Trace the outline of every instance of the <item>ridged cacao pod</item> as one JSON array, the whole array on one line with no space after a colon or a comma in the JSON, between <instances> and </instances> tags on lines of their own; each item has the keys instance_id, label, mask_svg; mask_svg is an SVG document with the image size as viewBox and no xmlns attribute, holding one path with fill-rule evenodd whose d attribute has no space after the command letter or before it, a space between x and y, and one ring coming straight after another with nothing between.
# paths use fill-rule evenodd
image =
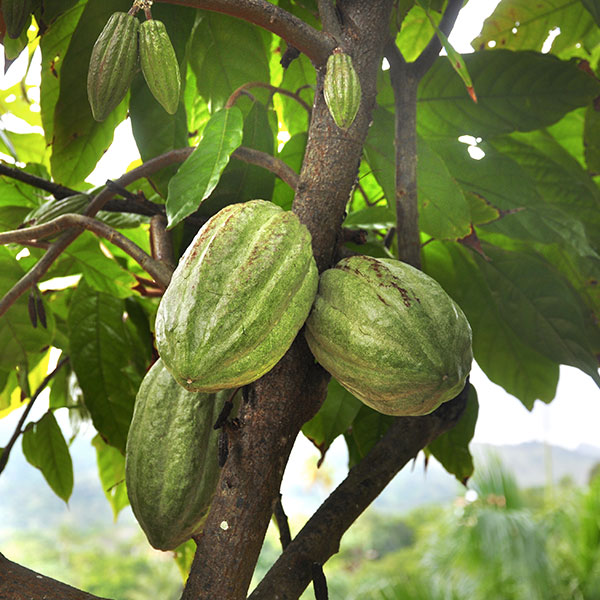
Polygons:
<instances>
[{"instance_id":1,"label":"ridged cacao pod","mask_svg":"<svg viewBox=\"0 0 600 600\"><path fill-rule=\"evenodd\" d=\"M472 362L471 329L463 312L435 280L415 268L394 259L377 259L366 256L355 256L343 260L322 274L315 303L306 324L305 335L312 352L320 364L348 390L367 405L384 414L412 416L427 414L454 397L462 390Z\"/></svg>"},{"instance_id":2,"label":"ridged cacao pod","mask_svg":"<svg viewBox=\"0 0 600 600\"><path fill-rule=\"evenodd\" d=\"M326 104L337 126L342 129L348 129L352 124L360 107L361 95L361 85L350 56L340 52L334 52L328 59L323 91Z\"/></svg>"},{"instance_id":3,"label":"ridged cacao pod","mask_svg":"<svg viewBox=\"0 0 600 600\"><path fill-rule=\"evenodd\" d=\"M287 351L307 317L314 299L318 283L318 274L312 251L310 234L293 213L284 211L273 203L261 200L227 206L210 219L199 232L182 257L159 306L156 319L156 338L158 351L167 367L180 384L191 390L212 391L241 386L256 380L269 371Z\"/></svg>"},{"instance_id":4,"label":"ridged cacao pod","mask_svg":"<svg viewBox=\"0 0 600 600\"><path fill-rule=\"evenodd\" d=\"M138 38L139 22L137 18L124 12L115 12L110 17L93 48L89 66L87 84L88 97L94 119L98 121L103 121L118 106L125 96L129 88L138 66Z\"/></svg>"},{"instance_id":5,"label":"ridged cacao pod","mask_svg":"<svg viewBox=\"0 0 600 600\"><path fill-rule=\"evenodd\" d=\"M139 36L139 47L141 68L150 91L157 100L169 114L174 114L178 108L181 83L178 63L176 55L163 22L152 19L144 22L140 25Z\"/></svg>"},{"instance_id":6,"label":"ridged cacao pod","mask_svg":"<svg viewBox=\"0 0 600 600\"><path fill-rule=\"evenodd\" d=\"M229 393L209 394L188 392L175 381L159 359L148 372L142 382L137 395L126 447L126 481L127 491L133 512L152 546L161 550L173 549L201 531L203 523L209 510L219 477L218 454L218 432L212 428Z\"/></svg>"},{"instance_id":7,"label":"ridged cacao pod","mask_svg":"<svg viewBox=\"0 0 600 600\"><path fill-rule=\"evenodd\" d=\"M2 0L2 11L7 33L9 37L15 39L19 38L23 30L32 11L32 0Z\"/></svg>"},{"instance_id":8,"label":"ridged cacao pod","mask_svg":"<svg viewBox=\"0 0 600 600\"><path fill-rule=\"evenodd\" d=\"M47 223L56 218L65 214L72 213L82 213L85 208L89 205L90 200L88 195L81 193L58 200L52 199L48 200L29 213L25 221L32 225L39 225Z\"/></svg>"}]
</instances>

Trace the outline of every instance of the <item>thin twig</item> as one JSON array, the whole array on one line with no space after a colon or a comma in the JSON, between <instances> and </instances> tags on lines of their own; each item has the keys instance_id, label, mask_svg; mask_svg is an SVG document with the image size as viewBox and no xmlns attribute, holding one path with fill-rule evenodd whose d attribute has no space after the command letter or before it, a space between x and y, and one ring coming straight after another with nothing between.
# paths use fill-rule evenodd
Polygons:
<instances>
[{"instance_id":1,"label":"thin twig","mask_svg":"<svg viewBox=\"0 0 600 600\"><path fill-rule=\"evenodd\" d=\"M431 39L426 47L415 61L411 65L411 70L418 81L427 73L439 55L442 47L441 43L436 33L434 33ZM444 13L438 27L447 37L450 34L463 4L463 0L449 0Z\"/></svg>"},{"instance_id":2,"label":"thin twig","mask_svg":"<svg viewBox=\"0 0 600 600\"><path fill-rule=\"evenodd\" d=\"M143 269L153 277L160 287L166 289L171 277L173 268L162 262L155 260L136 244L110 226L93 218L73 213L69 213L58 217L42 225L0 233L0 245L31 240L38 240L73 228L90 231L106 239L121 249L134 259Z\"/></svg>"},{"instance_id":3,"label":"thin twig","mask_svg":"<svg viewBox=\"0 0 600 600\"><path fill-rule=\"evenodd\" d=\"M61 199L78 194L79 192L69 188L34 175L17 168L10 167L4 164L0 163L0 174L22 182L50 193L57 199Z\"/></svg>"},{"instance_id":4,"label":"thin twig","mask_svg":"<svg viewBox=\"0 0 600 600\"><path fill-rule=\"evenodd\" d=\"M273 513L279 532L281 545L283 550L291 543L291 534L288 519L283 507L281 494L279 494L274 507Z\"/></svg>"},{"instance_id":5,"label":"thin twig","mask_svg":"<svg viewBox=\"0 0 600 600\"><path fill-rule=\"evenodd\" d=\"M57 364L51 373L47 374L38 387L32 397L25 409L18 422L14 432L0 456L0 474L3 471L8 461L12 448L23 431L23 425L33 407L34 403L41 393L46 387L50 381L57 373L64 364L69 360L69 356L64 356Z\"/></svg>"},{"instance_id":6,"label":"thin twig","mask_svg":"<svg viewBox=\"0 0 600 600\"><path fill-rule=\"evenodd\" d=\"M259 87L268 89L274 93L278 93L289 97L295 100L307 111L310 116L311 112L311 106L303 100L298 94L284 88L279 87L260 81L246 83L236 89L230 96L225 104L225 108L231 108L235 103L240 95L248 89Z\"/></svg>"},{"instance_id":7,"label":"thin twig","mask_svg":"<svg viewBox=\"0 0 600 600\"><path fill-rule=\"evenodd\" d=\"M297 188L299 177L297 173L282 160L264 152L253 149L248 147L240 146L232 153L232 157L239 160L262 167L272 172L288 185L294 190Z\"/></svg>"}]
</instances>

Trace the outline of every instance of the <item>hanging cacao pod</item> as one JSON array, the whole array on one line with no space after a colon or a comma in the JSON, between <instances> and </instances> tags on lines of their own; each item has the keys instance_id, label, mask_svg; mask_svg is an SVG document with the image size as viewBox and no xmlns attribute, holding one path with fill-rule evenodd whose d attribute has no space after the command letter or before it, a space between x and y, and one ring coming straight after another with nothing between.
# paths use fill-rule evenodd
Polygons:
<instances>
[{"instance_id":1,"label":"hanging cacao pod","mask_svg":"<svg viewBox=\"0 0 600 600\"><path fill-rule=\"evenodd\" d=\"M32 11L32 0L2 0L2 14L6 27L6 31L9 37L15 39L19 38L25 26Z\"/></svg>"},{"instance_id":2,"label":"hanging cacao pod","mask_svg":"<svg viewBox=\"0 0 600 600\"><path fill-rule=\"evenodd\" d=\"M124 12L115 12L111 16L97 40L93 48L89 66L87 84L88 97L94 119L102 122L120 103L126 95L138 65L138 38L139 22L137 18Z\"/></svg>"},{"instance_id":3,"label":"hanging cacao pod","mask_svg":"<svg viewBox=\"0 0 600 600\"><path fill-rule=\"evenodd\" d=\"M360 106L361 96L361 85L350 56L335 50L328 58L323 90L325 101L332 117L338 127L345 130L349 128L353 122Z\"/></svg>"},{"instance_id":4,"label":"hanging cacao pod","mask_svg":"<svg viewBox=\"0 0 600 600\"><path fill-rule=\"evenodd\" d=\"M341 260L334 268L322 273L313 309L306 323L305 336L312 352L320 364L348 390L367 405L382 413L391 415L414 416L427 414L454 397L462 390L472 362L471 329L463 312L435 280L415 268L394 259L378 259L367 256L355 256Z\"/></svg>"},{"instance_id":5,"label":"hanging cacao pod","mask_svg":"<svg viewBox=\"0 0 600 600\"><path fill-rule=\"evenodd\" d=\"M169 114L174 114L178 108L181 84L178 60L163 22L151 18L140 25L139 38L139 47L141 67L149 89L156 99Z\"/></svg>"},{"instance_id":6,"label":"hanging cacao pod","mask_svg":"<svg viewBox=\"0 0 600 600\"><path fill-rule=\"evenodd\" d=\"M152 546L161 550L173 549L200 531L209 509L219 476L218 455L218 431L212 429L225 401L231 394L227 391L217 394L189 393L175 381L159 359L146 374L138 391L126 446L126 486L132 510Z\"/></svg>"},{"instance_id":7,"label":"hanging cacao pod","mask_svg":"<svg viewBox=\"0 0 600 600\"><path fill-rule=\"evenodd\" d=\"M289 348L309 313L318 286L318 274L312 251L310 233L294 214L266 201L254 200L225 207L205 224L182 256L159 306L156 319L156 340L158 351L168 369L180 384L190 390L213 391L241 386L256 380L269 371L282 357Z\"/></svg>"}]
</instances>

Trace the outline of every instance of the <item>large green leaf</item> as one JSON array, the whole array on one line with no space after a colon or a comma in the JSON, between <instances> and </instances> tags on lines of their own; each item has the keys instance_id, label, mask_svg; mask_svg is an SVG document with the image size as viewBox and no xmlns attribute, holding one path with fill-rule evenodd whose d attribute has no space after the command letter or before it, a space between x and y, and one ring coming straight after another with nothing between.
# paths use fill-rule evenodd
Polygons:
<instances>
[{"instance_id":1,"label":"large green leaf","mask_svg":"<svg viewBox=\"0 0 600 600\"><path fill-rule=\"evenodd\" d=\"M22 443L23 453L28 462L40 470L53 491L67 503L71 495L73 487L73 469L72 462L68 447L53 413L47 412L38 422L28 424L23 434Z\"/></svg>"},{"instance_id":2,"label":"large green leaf","mask_svg":"<svg viewBox=\"0 0 600 600\"><path fill-rule=\"evenodd\" d=\"M445 57L439 59L421 81L418 100L418 132L425 137L457 137L467 134L484 138L514 131L529 131L549 125L559 120L564 114L578 107L587 105L600 91L600 83L572 62L561 61L554 56L530 51L514 52L507 50L477 52L463 57L474 84L478 99L477 105L470 99L461 80L457 76Z\"/></svg>"},{"instance_id":3,"label":"large green leaf","mask_svg":"<svg viewBox=\"0 0 600 600\"><path fill-rule=\"evenodd\" d=\"M503 387L506 391L519 399L530 410L537 398L548 403L554 398L559 373L558 364L535 350L513 330L503 314L502 298L491 290L478 268L471 253L456 243L444 242L434 242L424 246L424 270L440 283L465 312L473 331L473 347L475 359L491 381Z\"/></svg>"},{"instance_id":4,"label":"large green leaf","mask_svg":"<svg viewBox=\"0 0 600 600\"><path fill-rule=\"evenodd\" d=\"M323 459L332 442L340 435L346 432L356 417L363 404L336 381L333 377L328 384L327 397L317 414L302 427L302 432L320 450Z\"/></svg>"},{"instance_id":5,"label":"large green leaf","mask_svg":"<svg viewBox=\"0 0 600 600\"><path fill-rule=\"evenodd\" d=\"M583 145L585 149L585 160L588 170L594 175L600 175L600 111L593 106L589 106L585 113L585 118L583 136Z\"/></svg>"},{"instance_id":6,"label":"large green leaf","mask_svg":"<svg viewBox=\"0 0 600 600\"><path fill-rule=\"evenodd\" d=\"M310 61L305 55L301 54L298 58L293 61L284 72L280 86L296 94L310 107L313 105L314 91L316 84L316 75L314 67ZM283 124L291 136L307 131L310 115L308 111L296 99L281 95L278 99L282 107Z\"/></svg>"},{"instance_id":7,"label":"large green leaf","mask_svg":"<svg viewBox=\"0 0 600 600\"><path fill-rule=\"evenodd\" d=\"M262 167L234 159L229 162L222 174L217 186L210 195L201 205L199 212L210 217L226 205L256 199L272 200L275 178L272 172ZM260 151L272 156L274 152L274 135L269 117L269 113L262 103L257 101L252 103L252 106L244 119L242 146Z\"/></svg>"},{"instance_id":8,"label":"large green leaf","mask_svg":"<svg viewBox=\"0 0 600 600\"><path fill-rule=\"evenodd\" d=\"M279 153L278 158L284 162L299 174L301 169L307 142L307 134L304 132L292 136L285 144ZM296 191L278 177L275 181L273 196L273 201L287 211L291 208Z\"/></svg>"},{"instance_id":9,"label":"large green leaf","mask_svg":"<svg viewBox=\"0 0 600 600\"><path fill-rule=\"evenodd\" d=\"M68 49L62 60L59 81L60 89L55 109L51 164L53 178L64 185L75 186L79 184L92 172L101 156L105 153L112 141L115 126L125 118L127 110L126 99L113 111L104 122L99 123L93 119L87 95L87 74L92 48L97 38L111 14L124 8L122 0L105 0L101 2L88 2L71 37Z\"/></svg>"},{"instance_id":10,"label":"large green leaf","mask_svg":"<svg viewBox=\"0 0 600 600\"><path fill-rule=\"evenodd\" d=\"M181 166L176 174L170 181L166 209L170 228L198 209L201 203L208 198L217 185L223 171L229 162L231 154L241 143L243 135L243 117L239 108L233 107L219 111L213 115L205 127L202 138L197 147Z\"/></svg>"},{"instance_id":11,"label":"large green leaf","mask_svg":"<svg viewBox=\"0 0 600 600\"><path fill-rule=\"evenodd\" d=\"M582 3L590 13L593 17L597 25L600 26L600 2L597 0L581 0Z\"/></svg>"},{"instance_id":12,"label":"large green leaf","mask_svg":"<svg viewBox=\"0 0 600 600\"><path fill-rule=\"evenodd\" d=\"M532 132L527 134L521 134L495 139L492 143L494 147L516 160L534 181L538 190L544 201L558 207L582 223L594 248L600 248L600 190L594 181L571 155L546 132Z\"/></svg>"},{"instance_id":13,"label":"large green leaf","mask_svg":"<svg viewBox=\"0 0 600 600\"><path fill-rule=\"evenodd\" d=\"M121 509L129 504L125 483L125 457L115 448L105 443L100 435L96 435L92 440L92 444L95 448L99 475L103 491L112 508L114 517L116 519Z\"/></svg>"},{"instance_id":14,"label":"large green leaf","mask_svg":"<svg viewBox=\"0 0 600 600\"><path fill-rule=\"evenodd\" d=\"M396 39L396 43L406 61L411 62L415 60L421 53L435 34L435 31L425 11L419 6L414 6L407 14L402 23L401 30ZM441 16L434 12L432 16L438 24Z\"/></svg>"},{"instance_id":15,"label":"large green leaf","mask_svg":"<svg viewBox=\"0 0 600 600\"><path fill-rule=\"evenodd\" d=\"M474 49L495 48L505 48L513 50L532 50L541 51L550 31L560 27L560 35L553 40L552 51L556 53L577 43L595 26L590 14L579 0L544 0L536 3L529 0L502 0L491 15L485 21L480 35L471 42Z\"/></svg>"},{"instance_id":16,"label":"large green leaf","mask_svg":"<svg viewBox=\"0 0 600 600\"><path fill-rule=\"evenodd\" d=\"M39 361L45 348L52 342L55 328L55 323L52 313L44 301L47 324L46 329L40 323L34 328L31 321L28 308L28 294L23 294L0 319L0 369L9 370L20 364L28 364L30 368ZM6 248L0 246L0 297L10 290L25 273L19 263Z\"/></svg>"},{"instance_id":17,"label":"large green leaf","mask_svg":"<svg viewBox=\"0 0 600 600\"><path fill-rule=\"evenodd\" d=\"M81 282L72 297L68 318L69 339L71 355L71 363L84 394L85 403L91 414L94 425L107 442L120 450L124 451L136 393L141 378L134 376L128 366L128 338L123 321L124 309L124 301L94 290Z\"/></svg>"},{"instance_id":18,"label":"large green leaf","mask_svg":"<svg viewBox=\"0 0 600 600\"><path fill-rule=\"evenodd\" d=\"M187 147L189 141L185 105L181 102L174 116L166 112L156 100L150 91L141 72L132 81L129 108L133 135L141 157L144 162L154 157L174 149ZM186 7L170 5L156 5L153 9L153 18L161 20L165 25L180 65L181 72L185 74L186 66L185 50L195 17L195 10ZM170 166L153 175L151 180L157 190L166 198L168 181L177 170L177 166Z\"/></svg>"},{"instance_id":19,"label":"large green leaf","mask_svg":"<svg viewBox=\"0 0 600 600\"><path fill-rule=\"evenodd\" d=\"M49 277L73 275L80 273L85 277L87 283L95 289L115 296L124 298L132 294L132 287L136 284L136 280L132 273L125 270L114 260L108 257L100 248L99 240L90 232L85 232L76 239L63 253L60 261L48 273Z\"/></svg>"},{"instance_id":20,"label":"large green leaf","mask_svg":"<svg viewBox=\"0 0 600 600\"><path fill-rule=\"evenodd\" d=\"M212 12L206 11L195 30L192 42L190 62L196 76L198 91L205 99L212 113L222 108L232 92L245 83L254 81L269 82L269 61L263 37L256 27L240 19Z\"/></svg>"},{"instance_id":21,"label":"large green leaf","mask_svg":"<svg viewBox=\"0 0 600 600\"><path fill-rule=\"evenodd\" d=\"M349 467L353 466L362 460L376 443L381 439L395 418L378 412L365 405L362 405L352 423L351 429L344 434L345 440L347 444L349 453Z\"/></svg>"},{"instance_id":22,"label":"large green leaf","mask_svg":"<svg viewBox=\"0 0 600 600\"><path fill-rule=\"evenodd\" d=\"M476 256L479 268L488 285L493 296L498 298L500 314L510 326L523 340L552 361L577 367L589 375L600 385L600 377L598 373L598 361L591 350L581 301L563 277L541 257L520 252L509 252L487 244L483 247L489 260Z\"/></svg>"},{"instance_id":23,"label":"large green leaf","mask_svg":"<svg viewBox=\"0 0 600 600\"><path fill-rule=\"evenodd\" d=\"M74 6L66 11L50 24L41 37L40 46L42 56L41 67L40 102L42 122L47 143L51 143L54 133L54 112L60 89L60 74L65 56L73 33L79 22L85 3L79 2Z\"/></svg>"},{"instance_id":24,"label":"large green leaf","mask_svg":"<svg viewBox=\"0 0 600 600\"><path fill-rule=\"evenodd\" d=\"M428 445L427 449L443 466L448 472L452 474L464 485L474 472L473 460L469 448L469 444L474 434L479 408L476 390L469 383L467 405L459 421L453 428L441 435Z\"/></svg>"}]
</instances>

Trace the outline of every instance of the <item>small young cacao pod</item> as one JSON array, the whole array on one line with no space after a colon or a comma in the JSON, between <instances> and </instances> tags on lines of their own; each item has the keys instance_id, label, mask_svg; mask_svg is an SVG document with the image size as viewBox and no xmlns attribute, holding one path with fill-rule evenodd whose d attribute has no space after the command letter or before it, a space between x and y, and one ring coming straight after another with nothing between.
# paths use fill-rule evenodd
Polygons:
<instances>
[{"instance_id":1,"label":"small young cacao pod","mask_svg":"<svg viewBox=\"0 0 600 600\"><path fill-rule=\"evenodd\" d=\"M178 63L176 55L163 22L151 18L140 25L139 38L139 45L141 68L150 91L157 100L169 114L174 114L178 108L181 83Z\"/></svg>"},{"instance_id":2,"label":"small young cacao pod","mask_svg":"<svg viewBox=\"0 0 600 600\"><path fill-rule=\"evenodd\" d=\"M124 12L115 12L111 16L96 42L93 48L89 66L87 84L88 97L94 119L102 122L120 103L126 95L137 68L138 60L138 38L139 22L137 18Z\"/></svg>"},{"instance_id":3,"label":"small young cacao pod","mask_svg":"<svg viewBox=\"0 0 600 600\"><path fill-rule=\"evenodd\" d=\"M349 128L353 122L359 109L361 98L361 88L358 76L353 66L351 56L338 51L329 56L327 63L327 69L324 81L324 96L331 115L338 127L345 130Z\"/></svg>"},{"instance_id":4,"label":"small young cacao pod","mask_svg":"<svg viewBox=\"0 0 600 600\"><path fill-rule=\"evenodd\" d=\"M5 24L6 24L6 31L9 37L15 39L19 38L32 10L32 0L2 0L2 12Z\"/></svg>"}]
</instances>

